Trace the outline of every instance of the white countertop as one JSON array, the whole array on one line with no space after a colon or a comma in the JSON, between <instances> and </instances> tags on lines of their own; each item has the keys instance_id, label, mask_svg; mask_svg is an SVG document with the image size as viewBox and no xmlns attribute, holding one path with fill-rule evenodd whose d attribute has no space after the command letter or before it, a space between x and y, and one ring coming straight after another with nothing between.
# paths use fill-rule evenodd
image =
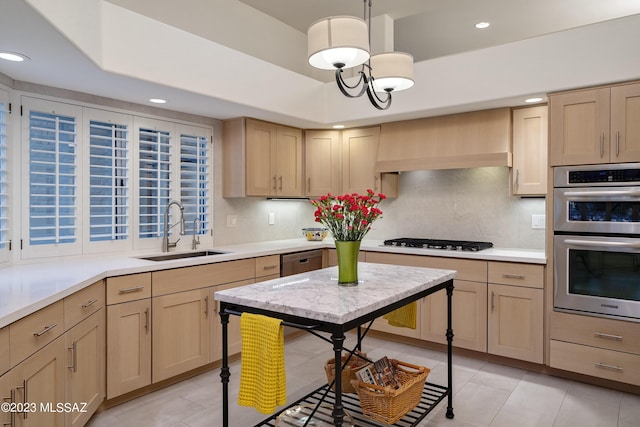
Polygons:
<instances>
[{"instance_id":1,"label":"white countertop","mask_svg":"<svg viewBox=\"0 0 640 427\"><path fill-rule=\"evenodd\" d=\"M45 262L24 264L0 269L0 328L68 296L99 280L107 277L233 260L322 248L334 247L331 239L320 242L310 242L302 238L234 245L218 246L213 249L230 253L219 255L157 262L139 259L142 254L134 254L130 256L116 255L107 256L103 255L56 259ZM500 261L546 264L544 251L492 248L477 252L464 252L409 248L384 247L382 241L365 239L362 243L361 250L383 252Z\"/></svg>"},{"instance_id":2,"label":"white countertop","mask_svg":"<svg viewBox=\"0 0 640 427\"><path fill-rule=\"evenodd\" d=\"M315 320L336 324L344 324L350 321L454 278L456 271L448 270L380 264L358 263L358 285L346 287L338 285L337 274L337 267L333 267L262 282L256 284L215 292L215 299L225 302Z\"/></svg>"}]
</instances>

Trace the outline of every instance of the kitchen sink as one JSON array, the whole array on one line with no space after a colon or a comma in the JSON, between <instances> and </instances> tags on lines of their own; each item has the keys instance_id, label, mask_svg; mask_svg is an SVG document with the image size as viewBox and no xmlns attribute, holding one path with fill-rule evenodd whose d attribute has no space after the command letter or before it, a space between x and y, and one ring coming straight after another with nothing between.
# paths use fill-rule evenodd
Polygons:
<instances>
[{"instance_id":1,"label":"kitchen sink","mask_svg":"<svg viewBox=\"0 0 640 427\"><path fill-rule=\"evenodd\" d=\"M160 255L144 257L139 257L142 259L152 261L165 261L170 260L191 258L209 256L226 254L229 252L224 252L208 250L203 251L192 252L174 253L169 253Z\"/></svg>"}]
</instances>

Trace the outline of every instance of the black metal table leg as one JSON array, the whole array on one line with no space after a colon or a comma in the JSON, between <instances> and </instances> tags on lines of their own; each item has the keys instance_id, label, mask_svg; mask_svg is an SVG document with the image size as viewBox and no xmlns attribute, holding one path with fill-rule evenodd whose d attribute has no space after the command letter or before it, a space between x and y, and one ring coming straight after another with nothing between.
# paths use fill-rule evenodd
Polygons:
<instances>
[{"instance_id":1,"label":"black metal table leg","mask_svg":"<svg viewBox=\"0 0 640 427\"><path fill-rule=\"evenodd\" d=\"M228 363L228 332L229 314L226 313L224 309L220 309L220 314L222 330L222 365L220 374L223 391L223 427L229 427L229 389L228 387L230 375L230 371Z\"/></svg>"},{"instance_id":2,"label":"black metal table leg","mask_svg":"<svg viewBox=\"0 0 640 427\"><path fill-rule=\"evenodd\" d=\"M446 288L447 298L447 330L446 334L447 344L448 374L448 404L446 413L446 417L450 419L454 418L452 399L452 342L454 337L452 325L452 299L454 287L453 285L453 281L450 281Z\"/></svg>"},{"instance_id":3,"label":"black metal table leg","mask_svg":"<svg viewBox=\"0 0 640 427\"><path fill-rule=\"evenodd\" d=\"M334 360L335 370L335 397L334 406L332 414L334 419L334 425L340 427L343 425L344 413L345 415L344 408L342 401L342 352L345 339L344 331L340 330L336 330L332 333L331 338L333 345L335 361Z\"/></svg>"}]
</instances>

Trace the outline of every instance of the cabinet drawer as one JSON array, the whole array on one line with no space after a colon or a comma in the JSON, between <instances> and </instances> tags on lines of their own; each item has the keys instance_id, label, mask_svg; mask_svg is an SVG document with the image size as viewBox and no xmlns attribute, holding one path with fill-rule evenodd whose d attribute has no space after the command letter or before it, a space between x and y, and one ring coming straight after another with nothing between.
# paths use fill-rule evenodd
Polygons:
<instances>
[{"instance_id":1,"label":"cabinet drawer","mask_svg":"<svg viewBox=\"0 0 640 427\"><path fill-rule=\"evenodd\" d=\"M531 264L512 263L502 262L488 262L488 282L491 283L511 285L538 288L542 289L544 286L544 266Z\"/></svg>"},{"instance_id":2,"label":"cabinet drawer","mask_svg":"<svg viewBox=\"0 0 640 427\"><path fill-rule=\"evenodd\" d=\"M140 273L130 275L113 277L107 278L106 285L107 305L137 300L151 297L151 273Z\"/></svg>"},{"instance_id":3,"label":"cabinet drawer","mask_svg":"<svg viewBox=\"0 0 640 427\"><path fill-rule=\"evenodd\" d=\"M366 252L366 262L425 267L454 270L458 271L455 277L456 280L464 280L487 283L487 262L478 260L467 260L463 259L401 254L396 254L377 252Z\"/></svg>"},{"instance_id":4,"label":"cabinet drawer","mask_svg":"<svg viewBox=\"0 0 640 427\"><path fill-rule=\"evenodd\" d=\"M105 290L104 281L102 280L93 284L88 287L77 292L63 299L64 307L64 327L66 331L81 321L105 306Z\"/></svg>"},{"instance_id":5,"label":"cabinet drawer","mask_svg":"<svg viewBox=\"0 0 640 427\"><path fill-rule=\"evenodd\" d=\"M637 355L559 341L551 340L550 345L550 366L556 368L630 384L640 385L640 356Z\"/></svg>"},{"instance_id":6,"label":"cabinet drawer","mask_svg":"<svg viewBox=\"0 0 640 427\"><path fill-rule=\"evenodd\" d=\"M276 274L279 276L280 274L280 255L273 255L271 256L260 257L255 259L255 277L257 278L265 276L272 276Z\"/></svg>"},{"instance_id":7,"label":"cabinet drawer","mask_svg":"<svg viewBox=\"0 0 640 427\"><path fill-rule=\"evenodd\" d=\"M9 340L9 326L0 329L0 376L4 373L9 370L10 366Z\"/></svg>"},{"instance_id":8,"label":"cabinet drawer","mask_svg":"<svg viewBox=\"0 0 640 427\"><path fill-rule=\"evenodd\" d=\"M14 366L49 343L62 334L64 330L63 323L63 301L61 300L9 325L10 341L10 361L12 366Z\"/></svg>"},{"instance_id":9,"label":"cabinet drawer","mask_svg":"<svg viewBox=\"0 0 640 427\"><path fill-rule=\"evenodd\" d=\"M617 320L557 312L551 312L550 339L566 341L628 353L640 354L640 323L628 322Z\"/></svg>"},{"instance_id":10,"label":"cabinet drawer","mask_svg":"<svg viewBox=\"0 0 640 427\"><path fill-rule=\"evenodd\" d=\"M152 273L153 281L153 297L157 296L207 287L237 281L254 278L255 270L255 259L245 259L234 261L222 262L190 267L179 268L155 272Z\"/></svg>"}]
</instances>

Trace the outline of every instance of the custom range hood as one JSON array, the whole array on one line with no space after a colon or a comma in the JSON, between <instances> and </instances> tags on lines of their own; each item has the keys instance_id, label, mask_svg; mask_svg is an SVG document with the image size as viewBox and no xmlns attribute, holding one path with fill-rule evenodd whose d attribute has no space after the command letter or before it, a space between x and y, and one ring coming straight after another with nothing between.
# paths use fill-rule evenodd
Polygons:
<instances>
[{"instance_id":1,"label":"custom range hood","mask_svg":"<svg viewBox=\"0 0 640 427\"><path fill-rule=\"evenodd\" d=\"M467 168L494 166L512 166L511 142L511 108L506 108L495 109L382 124L376 167L376 173L422 170Z\"/></svg>"}]
</instances>

